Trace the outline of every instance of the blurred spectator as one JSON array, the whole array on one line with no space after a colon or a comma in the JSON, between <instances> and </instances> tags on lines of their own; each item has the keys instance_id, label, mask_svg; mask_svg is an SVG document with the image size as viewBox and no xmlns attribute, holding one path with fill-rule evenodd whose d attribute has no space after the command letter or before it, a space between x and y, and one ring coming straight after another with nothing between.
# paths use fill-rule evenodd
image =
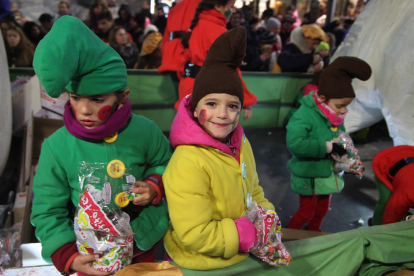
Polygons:
<instances>
[{"instance_id":1,"label":"blurred spectator","mask_svg":"<svg viewBox=\"0 0 414 276\"><path fill-rule=\"evenodd\" d=\"M115 2L115 0L108 0L108 8L112 15L113 19L117 19L119 16L118 12L119 12L120 7L117 6Z\"/></svg>"},{"instance_id":2,"label":"blurred spectator","mask_svg":"<svg viewBox=\"0 0 414 276\"><path fill-rule=\"evenodd\" d=\"M70 15L70 7L69 3L65 1L62 1L59 3L58 10L59 17L65 15Z\"/></svg>"},{"instance_id":3,"label":"blurred spectator","mask_svg":"<svg viewBox=\"0 0 414 276\"><path fill-rule=\"evenodd\" d=\"M138 69L156 69L161 65L161 61L162 57L161 54L162 34L156 30L158 29L153 25L148 25L145 29L143 36L143 42L138 65Z\"/></svg>"},{"instance_id":4,"label":"blurred spectator","mask_svg":"<svg viewBox=\"0 0 414 276\"><path fill-rule=\"evenodd\" d=\"M319 17L319 10L317 9L315 9L305 14L304 19L303 23L302 21L302 26L305 25L311 24L315 24L317 20ZM293 25L296 26L296 24Z\"/></svg>"},{"instance_id":5,"label":"blurred spectator","mask_svg":"<svg viewBox=\"0 0 414 276\"><path fill-rule=\"evenodd\" d=\"M264 23L268 18L274 17L274 10L269 8L270 9L266 9L262 14L261 19Z\"/></svg>"},{"instance_id":6,"label":"blurred spectator","mask_svg":"<svg viewBox=\"0 0 414 276\"><path fill-rule=\"evenodd\" d=\"M226 27L229 30L234 28L240 25L244 19L243 13L239 10L237 10L231 15Z\"/></svg>"},{"instance_id":7,"label":"blurred spectator","mask_svg":"<svg viewBox=\"0 0 414 276\"><path fill-rule=\"evenodd\" d=\"M150 6L148 2L148 0L144 0L142 3L142 7L140 13L141 14L142 14L146 17L150 19L148 20L152 20L152 15L150 11Z\"/></svg>"},{"instance_id":8,"label":"blurred spectator","mask_svg":"<svg viewBox=\"0 0 414 276\"><path fill-rule=\"evenodd\" d=\"M109 36L109 44L121 57L124 61L127 69L133 69L137 67L138 55L138 50L136 46L130 41L126 31L122 26L115 26L112 30Z\"/></svg>"},{"instance_id":9,"label":"blurred spectator","mask_svg":"<svg viewBox=\"0 0 414 276\"><path fill-rule=\"evenodd\" d=\"M285 46L282 51L277 60L278 64L283 72L307 72L310 66L318 64L322 59L320 55L314 53L320 42L324 40L326 36L322 29L316 26L312 25L304 25L304 26L296 28L292 31L290 38L290 43Z\"/></svg>"},{"instance_id":10,"label":"blurred spectator","mask_svg":"<svg viewBox=\"0 0 414 276\"><path fill-rule=\"evenodd\" d=\"M165 73L169 71L174 72L180 70L181 60L184 59L185 53L182 47L181 40L184 35L190 26L197 8L201 0L183 0L170 10L168 15L167 24L163 37L161 50L162 56L162 63L158 70L159 73Z\"/></svg>"},{"instance_id":11,"label":"blurred spectator","mask_svg":"<svg viewBox=\"0 0 414 276\"><path fill-rule=\"evenodd\" d=\"M89 22L88 27L93 31L96 33L98 32L98 16L101 12L109 10L108 9L108 7L104 1L100 0L96 0L91 6L89 12Z\"/></svg>"},{"instance_id":12,"label":"blurred spectator","mask_svg":"<svg viewBox=\"0 0 414 276\"><path fill-rule=\"evenodd\" d=\"M166 31L165 30L167 24L167 20L164 12L163 7L160 6L159 8L158 6L156 10L157 16L153 22L153 23L158 29L161 34L162 34Z\"/></svg>"},{"instance_id":13,"label":"blurred spectator","mask_svg":"<svg viewBox=\"0 0 414 276\"><path fill-rule=\"evenodd\" d=\"M283 18L281 28L280 34L282 45L282 49L289 41L290 35L293 29L294 29L293 24L295 22L293 18L291 16L287 15L286 14Z\"/></svg>"},{"instance_id":14,"label":"blurred spectator","mask_svg":"<svg viewBox=\"0 0 414 276\"><path fill-rule=\"evenodd\" d=\"M241 9L241 10L244 20L248 22L252 17L253 15L253 9L252 4L253 6L253 1L248 4L247 5L245 1L243 1L243 5ZM246 26L248 25L247 23Z\"/></svg>"},{"instance_id":15,"label":"blurred spectator","mask_svg":"<svg viewBox=\"0 0 414 276\"><path fill-rule=\"evenodd\" d=\"M0 21L0 26L4 42L6 39L6 32L9 28L19 26L19 25L15 20L14 16L12 13L8 15L3 17Z\"/></svg>"},{"instance_id":16,"label":"blurred spectator","mask_svg":"<svg viewBox=\"0 0 414 276\"><path fill-rule=\"evenodd\" d=\"M119 17L115 20L115 25L117 26L121 26L128 32L130 28L131 11L130 6L126 4L122 4L119 9L118 13Z\"/></svg>"},{"instance_id":17,"label":"blurred spectator","mask_svg":"<svg viewBox=\"0 0 414 276\"><path fill-rule=\"evenodd\" d=\"M5 16L11 13L11 5L10 0L4 0L0 1L0 19L1 19Z\"/></svg>"},{"instance_id":18,"label":"blurred spectator","mask_svg":"<svg viewBox=\"0 0 414 276\"><path fill-rule=\"evenodd\" d=\"M279 54L282 48L282 43L280 35L279 36L281 29L281 24L279 20L275 18L271 17L273 18L269 18L264 24L264 27L275 35L276 41L274 45L275 49Z\"/></svg>"},{"instance_id":19,"label":"blurred spectator","mask_svg":"<svg viewBox=\"0 0 414 276\"><path fill-rule=\"evenodd\" d=\"M133 16L132 16L130 20L130 34L132 35L132 39L133 41L136 45L139 51L140 51L142 46L142 42L140 39L144 32L145 16L141 14L137 14Z\"/></svg>"},{"instance_id":20,"label":"blurred spectator","mask_svg":"<svg viewBox=\"0 0 414 276\"><path fill-rule=\"evenodd\" d=\"M21 26L22 26L27 22L31 20L29 17L25 16L23 16L23 14L18 10L14 10L13 12L16 22Z\"/></svg>"},{"instance_id":21,"label":"blurred spectator","mask_svg":"<svg viewBox=\"0 0 414 276\"><path fill-rule=\"evenodd\" d=\"M295 21L293 24L294 29L295 28L301 26L301 21L299 17L299 15L295 5L289 5L286 9L286 15L290 15Z\"/></svg>"},{"instance_id":22,"label":"blurred spectator","mask_svg":"<svg viewBox=\"0 0 414 276\"><path fill-rule=\"evenodd\" d=\"M47 33L49 32L52 27L53 23L53 19L52 15L45 13L41 15L40 15L39 19L38 19L44 32Z\"/></svg>"},{"instance_id":23,"label":"blurred spectator","mask_svg":"<svg viewBox=\"0 0 414 276\"><path fill-rule=\"evenodd\" d=\"M32 43L27 39L22 30L18 27L10 27L6 32L6 38L5 43L8 62L8 66L13 68L16 67L32 67L33 58L34 54L34 47Z\"/></svg>"},{"instance_id":24,"label":"blurred spectator","mask_svg":"<svg viewBox=\"0 0 414 276\"><path fill-rule=\"evenodd\" d=\"M283 2L279 0L274 3L274 14L284 14L285 12L285 7Z\"/></svg>"},{"instance_id":25,"label":"blurred spectator","mask_svg":"<svg viewBox=\"0 0 414 276\"><path fill-rule=\"evenodd\" d=\"M256 33L257 41L256 45L251 44L246 47L246 55L244 61L245 63L241 66L241 70L248 71L258 71L267 72L271 71L276 60L276 56L277 54L273 47L274 44L277 40L273 32L267 30L263 28L259 28ZM271 64L272 56L273 54L273 64Z\"/></svg>"},{"instance_id":26,"label":"blurred spectator","mask_svg":"<svg viewBox=\"0 0 414 276\"><path fill-rule=\"evenodd\" d=\"M323 68L324 68L329 65L330 57L330 47L328 43L323 41L317 46L316 53L319 53L321 56L323 60Z\"/></svg>"},{"instance_id":27,"label":"blurred spectator","mask_svg":"<svg viewBox=\"0 0 414 276\"><path fill-rule=\"evenodd\" d=\"M36 48L37 45L40 41L45 35L45 34L41 29L35 22L29 21L30 22L26 22L23 27L23 30L26 36L33 44Z\"/></svg>"},{"instance_id":28,"label":"blurred spectator","mask_svg":"<svg viewBox=\"0 0 414 276\"><path fill-rule=\"evenodd\" d=\"M109 34L110 32L114 27L114 21L110 12L111 11L106 10L98 14L97 19L97 23L98 31L95 33L106 43L108 43Z\"/></svg>"}]
</instances>

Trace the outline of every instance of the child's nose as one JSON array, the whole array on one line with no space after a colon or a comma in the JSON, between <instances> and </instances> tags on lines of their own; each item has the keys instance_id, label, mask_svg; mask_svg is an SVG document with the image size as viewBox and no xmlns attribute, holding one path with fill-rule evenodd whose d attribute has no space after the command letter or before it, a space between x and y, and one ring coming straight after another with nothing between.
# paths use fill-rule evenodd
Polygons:
<instances>
[{"instance_id":1,"label":"child's nose","mask_svg":"<svg viewBox=\"0 0 414 276\"><path fill-rule=\"evenodd\" d=\"M92 112L91 108L88 102L84 101L82 101L78 104L80 105L80 110L81 114L86 115L90 115Z\"/></svg>"},{"instance_id":2,"label":"child's nose","mask_svg":"<svg viewBox=\"0 0 414 276\"><path fill-rule=\"evenodd\" d=\"M223 107L224 108L219 108L219 112L218 114L219 118L226 119L228 115L227 112L227 108Z\"/></svg>"}]
</instances>

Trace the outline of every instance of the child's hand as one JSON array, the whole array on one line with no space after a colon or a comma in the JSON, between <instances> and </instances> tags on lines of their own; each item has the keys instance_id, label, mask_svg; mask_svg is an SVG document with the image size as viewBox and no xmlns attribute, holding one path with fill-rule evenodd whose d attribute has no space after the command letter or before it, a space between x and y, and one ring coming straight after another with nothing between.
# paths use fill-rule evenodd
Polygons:
<instances>
[{"instance_id":1,"label":"child's hand","mask_svg":"<svg viewBox=\"0 0 414 276\"><path fill-rule=\"evenodd\" d=\"M90 264L90 262L97 260L100 256L98 254L94 254L92 255L79 255L75 258L70 266L70 269L75 271L89 275L104 276L112 274L109 272L105 272L99 271L93 268Z\"/></svg>"},{"instance_id":2,"label":"child's hand","mask_svg":"<svg viewBox=\"0 0 414 276\"><path fill-rule=\"evenodd\" d=\"M341 145L337 143L332 143L332 153L331 151L332 155L334 153L338 154L338 156L342 156L346 154L347 154L347 150Z\"/></svg>"},{"instance_id":3,"label":"child's hand","mask_svg":"<svg viewBox=\"0 0 414 276\"><path fill-rule=\"evenodd\" d=\"M156 195L156 193L153 187L149 184L145 182L141 181L135 181L134 186L130 191L137 194L141 195L137 197L134 197L133 201L133 205L144 206L152 202L152 201Z\"/></svg>"}]
</instances>

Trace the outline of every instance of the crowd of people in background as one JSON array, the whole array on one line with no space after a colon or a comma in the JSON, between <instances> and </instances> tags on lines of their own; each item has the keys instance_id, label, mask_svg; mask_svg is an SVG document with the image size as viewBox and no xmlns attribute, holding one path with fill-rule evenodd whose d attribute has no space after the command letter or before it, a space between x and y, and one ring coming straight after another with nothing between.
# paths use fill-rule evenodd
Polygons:
<instances>
[{"instance_id":1,"label":"crowd of people in background","mask_svg":"<svg viewBox=\"0 0 414 276\"><path fill-rule=\"evenodd\" d=\"M244 6L240 9L234 9L228 20L226 27L229 30L241 25L247 29L247 44L246 55L240 68L242 71L281 72L316 72L329 65L329 59L343 39L353 23L353 19L337 19L326 25L326 6L322 1L318 10L306 13L301 21L295 6L291 5L284 7L282 1L277 1L274 7L266 9L259 19L253 12L252 4ZM161 50L162 38L167 26L167 16L162 6L156 7L155 14L151 14L148 3L144 2L141 11L136 14L126 3L119 6L113 0L95 0L90 7L89 18L85 23L93 32L117 51L124 61L128 69L157 69L161 64ZM37 20L41 25L26 17L16 9L9 14L3 16L0 20L1 29L6 48L9 67L31 67L35 48L39 42L50 30L54 21L58 18L46 13L41 15ZM57 17L71 14L69 2L61 1L57 8Z\"/></svg>"}]
</instances>

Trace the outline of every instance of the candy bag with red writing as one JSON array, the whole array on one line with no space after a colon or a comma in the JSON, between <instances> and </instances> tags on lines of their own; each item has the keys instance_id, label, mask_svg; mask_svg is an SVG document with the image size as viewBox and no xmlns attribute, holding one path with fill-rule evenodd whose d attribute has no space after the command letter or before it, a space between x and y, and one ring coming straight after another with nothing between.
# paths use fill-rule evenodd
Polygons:
<instances>
[{"instance_id":1,"label":"candy bag with red writing","mask_svg":"<svg viewBox=\"0 0 414 276\"><path fill-rule=\"evenodd\" d=\"M278 216L276 212L265 208L259 205L254 201L246 212L244 216L248 218L253 223L257 230L256 239L253 248L250 252L255 256L273 266L277 266L288 265L291 260L291 256L281 241L281 224Z\"/></svg>"},{"instance_id":2,"label":"candy bag with red writing","mask_svg":"<svg viewBox=\"0 0 414 276\"><path fill-rule=\"evenodd\" d=\"M100 258L90 264L99 271L115 273L119 270L131 264L133 251L133 234L130 224L130 219L129 215L122 211L119 205L119 195L123 195L128 193L130 185L136 181L129 173L123 173L121 177L113 178L108 173L108 164L104 163L89 163L81 162L79 169L79 177L81 194L78 206L76 210L74 221L74 228L77 239L77 244L78 250L82 255L95 254L101 254Z\"/></svg>"}]
</instances>

